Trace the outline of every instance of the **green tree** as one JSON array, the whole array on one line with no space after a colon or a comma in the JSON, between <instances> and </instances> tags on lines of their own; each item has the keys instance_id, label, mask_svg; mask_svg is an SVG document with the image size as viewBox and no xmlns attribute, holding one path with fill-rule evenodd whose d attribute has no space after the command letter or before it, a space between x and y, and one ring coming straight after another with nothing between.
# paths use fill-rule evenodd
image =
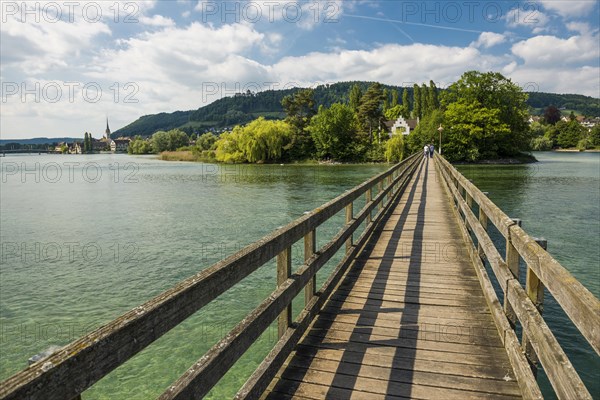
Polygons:
<instances>
[{"instance_id":1,"label":"green tree","mask_svg":"<svg viewBox=\"0 0 600 400\"><path fill-rule=\"evenodd\" d=\"M392 90L392 100L390 106L390 107L394 107L398 105L399 105L399 94L397 89L393 89L395 90Z\"/></svg>"},{"instance_id":2,"label":"green tree","mask_svg":"<svg viewBox=\"0 0 600 400\"><path fill-rule=\"evenodd\" d=\"M431 110L430 109L428 92L428 88L424 82L421 86L420 91L421 107L421 116L422 118L428 115Z\"/></svg>"},{"instance_id":3,"label":"green tree","mask_svg":"<svg viewBox=\"0 0 600 400\"><path fill-rule=\"evenodd\" d=\"M404 134L397 134L392 136L393 137L386 141L385 146L385 157L388 162L398 162L402 160L404 153Z\"/></svg>"},{"instance_id":4,"label":"green tree","mask_svg":"<svg viewBox=\"0 0 600 400\"><path fill-rule=\"evenodd\" d=\"M485 73L470 71L463 74L459 80L451 85L443 94L441 99L442 107L446 109L445 116L445 136L455 139L457 143L449 143L450 149L455 148L458 153L451 155L456 160L474 160L482 158L493 158L517 155L519 152L528 150L531 140L531 133L527 119L528 115L527 96L521 89L510 80L498 73L491 72ZM458 115L462 112L471 114L469 115ZM464 146L475 146L469 149Z\"/></svg>"},{"instance_id":5,"label":"green tree","mask_svg":"<svg viewBox=\"0 0 600 400\"><path fill-rule=\"evenodd\" d=\"M159 153L165 151L172 151L176 150L181 147L187 146L189 143L189 139L187 135L183 132L177 129L174 129L167 132L163 131L159 131L155 133L152 137L152 145L155 152Z\"/></svg>"},{"instance_id":6,"label":"green tree","mask_svg":"<svg viewBox=\"0 0 600 400\"><path fill-rule=\"evenodd\" d=\"M145 139L138 135L139 136L135 136L128 146L128 154L148 154L153 152L152 146L150 140Z\"/></svg>"},{"instance_id":7,"label":"green tree","mask_svg":"<svg viewBox=\"0 0 600 400\"><path fill-rule=\"evenodd\" d=\"M376 82L370 85L368 89L361 99L361 103L358 110L358 118L364 128L368 129L369 137L372 137L374 129L378 129L379 123L383 117L381 105L383 94L381 84Z\"/></svg>"},{"instance_id":8,"label":"green tree","mask_svg":"<svg viewBox=\"0 0 600 400\"><path fill-rule=\"evenodd\" d=\"M433 143L437 148L439 141L439 134L438 127L444 123L444 113L439 109L437 109L427 116L422 118L419 124L410 133L405 139L405 144L407 149L407 153L413 153L422 150L425 144L429 144ZM444 137L444 143L446 140Z\"/></svg>"},{"instance_id":9,"label":"green tree","mask_svg":"<svg viewBox=\"0 0 600 400\"><path fill-rule=\"evenodd\" d=\"M402 112L402 106L398 105L395 106L390 108L384 112L384 117L385 115L386 120L397 120L400 116Z\"/></svg>"},{"instance_id":10,"label":"green tree","mask_svg":"<svg viewBox=\"0 0 600 400\"><path fill-rule=\"evenodd\" d=\"M338 103L334 103L330 108L320 107L318 112L312 120L308 128L315 142L317 150L317 156L322 159L327 158L331 158L335 160L350 160L357 154L352 144L355 142L359 125L356 115L350 106Z\"/></svg>"},{"instance_id":11,"label":"green tree","mask_svg":"<svg viewBox=\"0 0 600 400\"><path fill-rule=\"evenodd\" d=\"M401 113L402 117L406 119L410 118L410 113L411 107L408 90L406 88L403 90L402 99L402 106Z\"/></svg>"},{"instance_id":12,"label":"green tree","mask_svg":"<svg viewBox=\"0 0 600 400\"><path fill-rule=\"evenodd\" d=\"M383 91L383 113L389 109L390 108L389 93L387 88L386 87Z\"/></svg>"},{"instance_id":13,"label":"green tree","mask_svg":"<svg viewBox=\"0 0 600 400\"><path fill-rule=\"evenodd\" d=\"M218 138L217 137L217 136L212 133L209 132L204 134L197 138L196 142L196 146L200 151L213 150L216 142Z\"/></svg>"},{"instance_id":14,"label":"green tree","mask_svg":"<svg viewBox=\"0 0 600 400\"><path fill-rule=\"evenodd\" d=\"M305 129L316 112L315 108L314 93L314 89L305 89L297 92L293 95L289 95L284 97L281 103L287 116L285 120L288 123L294 128L292 139L290 157L294 159L306 158L311 157L314 152L314 143Z\"/></svg>"},{"instance_id":15,"label":"green tree","mask_svg":"<svg viewBox=\"0 0 600 400\"><path fill-rule=\"evenodd\" d=\"M281 159L285 146L288 145L292 138L293 127L285 121L268 121L261 117L243 127L237 126L230 132L222 134L216 144L215 156L218 161L238 163L242 162L257 163L276 162Z\"/></svg>"},{"instance_id":16,"label":"green tree","mask_svg":"<svg viewBox=\"0 0 600 400\"><path fill-rule=\"evenodd\" d=\"M421 99L420 86L415 83L413 86L413 118L418 119L422 117L421 103L422 103Z\"/></svg>"},{"instance_id":17,"label":"green tree","mask_svg":"<svg viewBox=\"0 0 600 400\"><path fill-rule=\"evenodd\" d=\"M437 89L433 80L430 80L429 84L428 93L428 106L429 108L428 113L430 113L434 110L438 108L439 108L439 102L438 98Z\"/></svg>"},{"instance_id":18,"label":"green tree","mask_svg":"<svg viewBox=\"0 0 600 400\"><path fill-rule=\"evenodd\" d=\"M568 148L577 147L580 141L584 138L584 134L586 133L586 129L582 126L575 120L571 120L568 122L560 121L563 123L557 123L556 127L559 131L556 141L558 145L562 148Z\"/></svg>"},{"instance_id":19,"label":"green tree","mask_svg":"<svg viewBox=\"0 0 600 400\"><path fill-rule=\"evenodd\" d=\"M360 105L362 96L362 92L359 85L358 84L354 84L351 88L351 89L349 93L349 106L351 107L354 112L358 112L358 109Z\"/></svg>"},{"instance_id":20,"label":"green tree","mask_svg":"<svg viewBox=\"0 0 600 400\"><path fill-rule=\"evenodd\" d=\"M600 146L600 124L596 124L592 129L590 133L590 137L591 143L594 146Z\"/></svg>"}]
</instances>

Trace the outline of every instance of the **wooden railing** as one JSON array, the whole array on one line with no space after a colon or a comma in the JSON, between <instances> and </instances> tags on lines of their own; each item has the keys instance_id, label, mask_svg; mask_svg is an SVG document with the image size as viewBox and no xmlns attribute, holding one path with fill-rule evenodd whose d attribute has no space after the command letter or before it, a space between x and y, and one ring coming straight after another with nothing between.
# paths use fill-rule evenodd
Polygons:
<instances>
[{"instance_id":1,"label":"wooden railing","mask_svg":"<svg viewBox=\"0 0 600 400\"><path fill-rule=\"evenodd\" d=\"M392 200L404 190L422 158L414 155L397 165L343 194L306 215L180 283L147 302L30 366L0 384L0 399L73 399L163 335L273 258L277 258L277 289L205 354L160 396L161 399L182 399L199 398L206 394L270 325L278 318L279 340L263 362L237 394L237 398L257 398L265 389L285 360L371 233L379 218L391 207ZM323 248L316 249L316 231L318 227L345 208L346 224ZM316 289L316 274L345 244L345 255L317 293ZM304 241L304 264L292 273L291 247L300 240ZM305 307L292 324L291 301L304 289ZM353 202L364 195L366 204L356 215L353 211ZM364 221L367 225L355 242L353 236Z\"/></svg>"},{"instance_id":2,"label":"wooden railing","mask_svg":"<svg viewBox=\"0 0 600 400\"><path fill-rule=\"evenodd\" d=\"M467 243L470 257L475 267L488 304L525 398L542 398L535 374L537 366L540 362L557 396L562 399L592 399L576 371L541 315L545 287L546 288L598 355L600 347L600 301L578 281L545 250L545 242L539 243L521 228L520 221L511 219L496 206L490 199L443 158L436 153L436 167L454 204L464 238ZM490 221L506 239L506 255L502 257L486 231ZM484 266L484 257L488 261L502 291L504 301L501 305ZM526 263L526 284L524 289L518 280L520 258ZM522 340L520 345L514 328L518 320L522 328ZM473 213L473 203L477 204L479 211L478 217ZM472 241L471 234L477 239Z\"/></svg>"}]
</instances>

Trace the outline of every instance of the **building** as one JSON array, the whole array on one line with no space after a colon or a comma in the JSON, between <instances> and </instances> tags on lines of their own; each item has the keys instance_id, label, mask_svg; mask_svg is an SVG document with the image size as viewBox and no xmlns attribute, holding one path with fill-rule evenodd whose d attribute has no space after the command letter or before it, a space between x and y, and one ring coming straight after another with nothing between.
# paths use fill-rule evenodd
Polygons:
<instances>
[{"instance_id":1,"label":"building","mask_svg":"<svg viewBox=\"0 0 600 400\"><path fill-rule=\"evenodd\" d=\"M110 138L111 132L109 127L108 118L106 120L106 125L105 134L104 138L110 141Z\"/></svg>"},{"instance_id":2,"label":"building","mask_svg":"<svg viewBox=\"0 0 600 400\"><path fill-rule=\"evenodd\" d=\"M385 124L386 127L391 136L396 134L401 131L404 136L410 134L410 131L415 129L419 122L419 119L405 119L401 116L395 121L386 121Z\"/></svg>"},{"instance_id":3,"label":"building","mask_svg":"<svg viewBox=\"0 0 600 400\"><path fill-rule=\"evenodd\" d=\"M127 152L130 140L131 139L123 138L118 138L120 139L115 139L110 141L110 148L112 152Z\"/></svg>"}]
</instances>

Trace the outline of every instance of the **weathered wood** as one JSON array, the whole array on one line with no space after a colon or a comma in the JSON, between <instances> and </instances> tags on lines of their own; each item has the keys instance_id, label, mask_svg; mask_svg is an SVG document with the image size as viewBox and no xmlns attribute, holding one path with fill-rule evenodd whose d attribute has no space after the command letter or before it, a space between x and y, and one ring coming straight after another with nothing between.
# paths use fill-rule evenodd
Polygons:
<instances>
[{"instance_id":1,"label":"weathered wood","mask_svg":"<svg viewBox=\"0 0 600 400\"><path fill-rule=\"evenodd\" d=\"M368 189L365 194L366 198L365 199L366 203L368 203L372 201L372 189ZM368 214L366 221L367 223L371 223L372 219L371 213Z\"/></svg>"},{"instance_id":2,"label":"weathered wood","mask_svg":"<svg viewBox=\"0 0 600 400\"><path fill-rule=\"evenodd\" d=\"M352 222L353 218L353 203L351 203L346 206L345 211L345 220L346 224L350 224ZM353 241L352 234L348 239L346 243L346 251L347 253L351 250L353 243ZM388 201L389 199L389 193L391 192L388 192Z\"/></svg>"},{"instance_id":3,"label":"weathered wood","mask_svg":"<svg viewBox=\"0 0 600 400\"><path fill-rule=\"evenodd\" d=\"M511 241L510 234L506 238L506 244L505 261L506 265L514 277L518 280L519 278L519 269L520 257L518 252L514 246ZM504 311L513 328L516 324L517 318L508 300L507 295L504 298ZM513 224L521 225L521 219L513 219Z\"/></svg>"},{"instance_id":4,"label":"weathered wood","mask_svg":"<svg viewBox=\"0 0 600 400\"><path fill-rule=\"evenodd\" d=\"M306 264L315 253L316 249L316 230L311 230L304 238L304 260ZM316 293L316 273L306 286L305 289L305 306L307 306L312 298Z\"/></svg>"},{"instance_id":5,"label":"weathered wood","mask_svg":"<svg viewBox=\"0 0 600 400\"><path fill-rule=\"evenodd\" d=\"M468 247L470 258L479 279L488 306L492 314L498 333L506 351L524 398L531 399L542 399L543 397L532 370L528 366L528 361L522 352L517 337L510 324L497 297L494 289L488 276L480 256L480 250L489 252L488 258L491 266L501 284L504 293L509 281L515 281L506 265L502 265L501 257L485 231L484 226L475 222L475 216L466 201L459 198L458 202L465 215L465 220L471 224L478 241L478 248L476 249L465 226L460 226L464 241L472 244ZM446 181L445 189L450 190L453 196L457 195L456 188L447 184L447 175L442 172L442 176ZM454 209L457 222L461 220L458 212ZM479 217L481 222L481 208Z\"/></svg>"},{"instance_id":6,"label":"weathered wood","mask_svg":"<svg viewBox=\"0 0 600 400\"><path fill-rule=\"evenodd\" d=\"M568 358L538 311L517 280L511 280L508 285L507 296L527 335L530 339L531 344L539 358L550 381L558 397L562 399L588 399L592 398Z\"/></svg>"},{"instance_id":7,"label":"weathered wood","mask_svg":"<svg viewBox=\"0 0 600 400\"><path fill-rule=\"evenodd\" d=\"M534 274L537 276L596 352L600 355L600 300L596 297L578 281L546 251L540 246L518 226L513 226L511 230L512 242Z\"/></svg>"},{"instance_id":8,"label":"weathered wood","mask_svg":"<svg viewBox=\"0 0 600 400\"><path fill-rule=\"evenodd\" d=\"M487 232L488 224L488 219L484 211L480 206L479 208L479 222L483 229ZM485 256L485 252L480 242L478 242L478 253L480 257L484 257ZM487 192L483 192L483 193L487 195Z\"/></svg>"},{"instance_id":9,"label":"weathered wood","mask_svg":"<svg viewBox=\"0 0 600 400\"><path fill-rule=\"evenodd\" d=\"M291 267L292 260L291 247L289 247L277 255L277 286L280 287L287 281L291 274ZM292 306L291 303L280 313L278 320L278 337L282 337L285 332L291 324L292 320Z\"/></svg>"},{"instance_id":10,"label":"weathered wood","mask_svg":"<svg viewBox=\"0 0 600 400\"><path fill-rule=\"evenodd\" d=\"M527 267L526 276L526 284L525 289L528 296L541 314L543 311L544 289L543 284L531 269L532 268ZM534 375L537 375L537 367L539 360L531 344L526 332L522 332L522 344L523 350L528 359L531 364ZM534 239L545 251L547 248L547 241L544 239Z\"/></svg>"}]
</instances>

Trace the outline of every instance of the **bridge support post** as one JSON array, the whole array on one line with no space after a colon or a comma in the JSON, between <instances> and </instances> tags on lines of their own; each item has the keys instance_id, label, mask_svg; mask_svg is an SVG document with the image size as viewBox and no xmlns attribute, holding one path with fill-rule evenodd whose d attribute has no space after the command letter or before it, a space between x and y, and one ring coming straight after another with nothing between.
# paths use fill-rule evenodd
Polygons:
<instances>
[{"instance_id":1,"label":"bridge support post","mask_svg":"<svg viewBox=\"0 0 600 400\"><path fill-rule=\"evenodd\" d=\"M366 192L365 196L366 198L366 204L368 205L372 200L372 190L370 187ZM369 212L366 218L366 221L367 225L371 223L372 221L372 217L371 212Z\"/></svg>"},{"instance_id":2,"label":"bridge support post","mask_svg":"<svg viewBox=\"0 0 600 400\"><path fill-rule=\"evenodd\" d=\"M304 261L306 262L315 254L316 246L316 230L311 230L304 238ZM316 272L315 274L305 287L305 306L307 306L313 297L316 293Z\"/></svg>"},{"instance_id":3,"label":"bridge support post","mask_svg":"<svg viewBox=\"0 0 600 400\"><path fill-rule=\"evenodd\" d=\"M378 196L383 190L383 182L381 181L380 180L377 184L377 190ZM378 204L378 212L382 212L381 211L383 207L383 199L381 199Z\"/></svg>"},{"instance_id":4,"label":"bridge support post","mask_svg":"<svg viewBox=\"0 0 600 400\"><path fill-rule=\"evenodd\" d=\"M345 213L346 217L345 220L346 224L350 224L352 222L353 218L353 204L351 201L345 208ZM353 243L353 235L350 235L346 242L346 253L347 253L351 250Z\"/></svg>"},{"instance_id":5,"label":"bridge support post","mask_svg":"<svg viewBox=\"0 0 600 400\"><path fill-rule=\"evenodd\" d=\"M526 275L526 292L528 296L532 301L541 315L543 311L544 285L528 264ZM537 377L537 367L539 363L538 357L534 350L528 337L527 336L525 331L523 331L522 342L522 347L531 366L533 374ZM542 238L534 238L537 244L541 246L545 250L547 250L547 240Z\"/></svg>"},{"instance_id":6,"label":"bridge support post","mask_svg":"<svg viewBox=\"0 0 600 400\"><path fill-rule=\"evenodd\" d=\"M393 179L392 175L389 175L387 178L387 186L391 188L390 189L387 194L387 201L389 202L391 199L393 191L391 187L390 186L392 185Z\"/></svg>"},{"instance_id":7,"label":"bridge support post","mask_svg":"<svg viewBox=\"0 0 600 400\"><path fill-rule=\"evenodd\" d=\"M519 265L520 257L518 252L512 243L509 230L508 236L506 239L506 250L505 261L507 266L511 272L515 279L519 280ZM505 292L504 301L504 311L513 329L516 325L517 319L516 315L513 309L508 300L508 297ZM514 223L520 227L523 222L519 219L512 219Z\"/></svg>"},{"instance_id":8,"label":"bridge support post","mask_svg":"<svg viewBox=\"0 0 600 400\"><path fill-rule=\"evenodd\" d=\"M480 205L479 210L479 221L485 231L487 232L488 222L488 218ZM483 248L479 242L477 246L478 247L478 251L479 257L483 260L485 257L485 252ZM485 195L488 196L489 192L481 192Z\"/></svg>"},{"instance_id":9,"label":"bridge support post","mask_svg":"<svg viewBox=\"0 0 600 400\"><path fill-rule=\"evenodd\" d=\"M291 247L289 247L277 255L277 286L282 285L291 275ZM292 306L291 302L283 312L278 316L278 337L281 338L291 324L292 320Z\"/></svg>"}]
</instances>

